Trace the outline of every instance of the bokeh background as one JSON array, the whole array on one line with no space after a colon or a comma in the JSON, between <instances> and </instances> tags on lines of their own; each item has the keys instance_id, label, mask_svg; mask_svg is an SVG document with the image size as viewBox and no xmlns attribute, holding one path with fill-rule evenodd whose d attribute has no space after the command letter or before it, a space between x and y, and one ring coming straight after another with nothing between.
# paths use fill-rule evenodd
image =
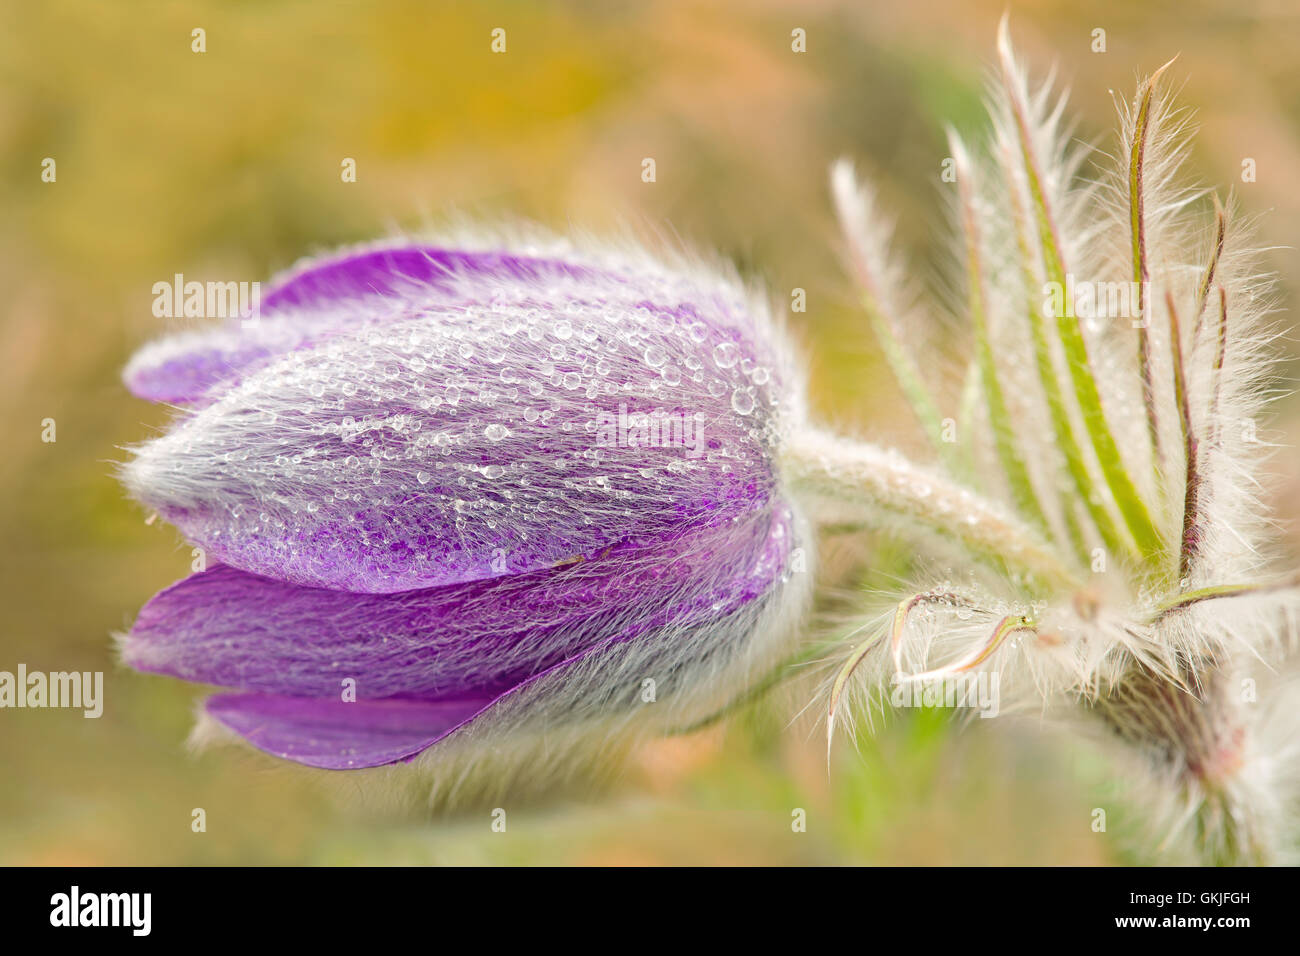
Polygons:
<instances>
[{"instance_id":1,"label":"bokeh background","mask_svg":"<svg viewBox=\"0 0 1300 956\"><path fill-rule=\"evenodd\" d=\"M813 407L841 426L905 444L910 424L841 272L825 183L828 162L849 153L879 184L922 279L939 260L943 124L976 131L1001 0L914 0L908 3L762 2L447 3L316 0L3 3L0 7L0 573L0 669L105 670L106 708L99 721L58 710L0 712L0 863L282 863L1110 863L1130 861L1121 833L1093 834L1089 809L1114 798L1106 767L1088 750L1003 720L958 727L943 712L907 711L828 763L818 732L791 719L799 698L781 694L703 732L646 746L600 798L575 793L511 814L507 835L491 833L486 813L431 822L342 810L309 779L259 756L224 748L193 756L184 746L199 688L118 668L110 638L156 590L189 572L190 548L123 497L110 472L122 446L151 436L169 414L126 395L117 374L130 352L163 327L151 314L152 283L172 277L263 279L305 254L448 216L526 217L558 229L643 227L723 252L781 296L806 288L809 310L791 320L809 358ZM1294 246L1300 213L1300 8L1291 0L1152 2L1010 2L1017 44L1040 74L1054 61L1071 87L1082 136L1105 143L1114 115L1110 90L1128 96L1137 77L1181 52L1175 71L1202 127L1191 165L1203 181L1236 185L1269 245ZM854 544L828 540L825 558L842 604L891 566L887 542L866 562ZM1293 249L1270 252L1289 305L1300 275ZM1300 436L1296 401L1279 406L1282 437ZM1283 518L1298 516L1295 478L1276 493ZM1242 157L1257 159L1258 182L1238 182ZM808 810L808 833L791 833L791 808ZM492 28L507 29L507 53L490 53ZM357 159L358 182L340 182L342 158ZM57 183L40 182L42 158L57 159ZM644 156L657 159L657 183L640 181ZM190 832L193 807L206 809L207 833ZM1107 30L1107 53L1091 53L1091 30ZM792 28L807 30L807 53L791 52ZM207 53L190 52L193 28L206 29ZM42 419L57 419L57 442L40 441Z\"/></svg>"}]
</instances>

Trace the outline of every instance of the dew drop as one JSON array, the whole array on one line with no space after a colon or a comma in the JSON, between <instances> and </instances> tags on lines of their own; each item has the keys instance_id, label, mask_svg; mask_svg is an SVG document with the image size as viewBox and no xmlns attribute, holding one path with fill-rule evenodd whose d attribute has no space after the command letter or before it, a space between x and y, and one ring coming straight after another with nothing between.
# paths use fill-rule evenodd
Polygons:
<instances>
[{"instance_id":1,"label":"dew drop","mask_svg":"<svg viewBox=\"0 0 1300 956\"><path fill-rule=\"evenodd\" d=\"M739 348L733 343L725 342L717 345L713 350L713 357L716 364L719 368L726 369L735 366L740 356Z\"/></svg>"},{"instance_id":2,"label":"dew drop","mask_svg":"<svg viewBox=\"0 0 1300 956\"><path fill-rule=\"evenodd\" d=\"M734 411L739 414L746 415L753 411L755 404L754 397L747 390L738 388L733 391L731 398L731 405Z\"/></svg>"}]
</instances>

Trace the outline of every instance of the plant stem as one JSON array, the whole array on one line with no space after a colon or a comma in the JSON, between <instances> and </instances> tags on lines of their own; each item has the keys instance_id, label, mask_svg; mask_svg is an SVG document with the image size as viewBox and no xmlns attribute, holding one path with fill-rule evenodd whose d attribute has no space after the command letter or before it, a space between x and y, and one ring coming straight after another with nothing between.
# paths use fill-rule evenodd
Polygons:
<instances>
[{"instance_id":1,"label":"plant stem","mask_svg":"<svg viewBox=\"0 0 1300 956\"><path fill-rule=\"evenodd\" d=\"M1003 569L1021 578L1032 588L1051 594L1077 585L1077 577L1045 543L1035 530L946 476L910 463L899 453L869 444L847 440L815 429L788 439L781 455L786 479L811 509L817 521L890 526L909 538L938 538L957 546L968 556Z\"/></svg>"}]
</instances>

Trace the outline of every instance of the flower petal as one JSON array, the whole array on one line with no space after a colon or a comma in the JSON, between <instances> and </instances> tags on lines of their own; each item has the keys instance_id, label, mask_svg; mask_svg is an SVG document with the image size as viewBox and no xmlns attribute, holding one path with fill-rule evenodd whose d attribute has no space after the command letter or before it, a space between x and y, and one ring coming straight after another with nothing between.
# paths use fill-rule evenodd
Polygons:
<instances>
[{"instance_id":1,"label":"flower petal","mask_svg":"<svg viewBox=\"0 0 1300 956\"><path fill-rule=\"evenodd\" d=\"M457 279L495 277L510 281L535 281L544 276L560 274L581 275L584 270L559 260L507 251L471 251L424 244L405 244L374 247L312 260L277 278L263 300L264 313L273 315L300 309L332 307L340 302L377 295L404 298L412 294L421 295L431 286L450 295L455 292Z\"/></svg>"},{"instance_id":2,"label":"flower petal","mask_svg":"<svg viewBox=\"0 0 1300 956\"><path fill-rule=\"evenodd\" d=\"M783 509L768 509L746 521L698 529L661 548L618 548L594 561L517 576L394 594L362 594L299 586L217 565L183 580L159 593L144 607L121 648L124 661L137 669L242 690L325 698L340 698L347 679L358 700L403 696L429 700L492 697L602 641L643 638L655 631L702 625L732 613L768 591L785 570L792 544L789 519Z\"/></svg>"},{"instance_id":3,"label":"flower petal","mask_svg":"<svg viewBox=\"0 0 1300 956\"><path fill-rule=\"evenodd\" d=\"M775 486L771 450L795 412L767 313L734 285L640 267L643 272L527 275L506 269L453 306L442 289L405 300L413 315L334 335L261 368L140 451L123 469L130 490L219 562L302 585L385 593L522 573L595 556L611 546L671 538L685 525L733 520L763 506Z\"/></svg>"},{"instance_id":4,"label":"flower petal","mask_svg":"<svg viewBox=\"0 0 1300 956\"><path fill-rule=\"evenodd\" d=\"M327 769L357 769L410 760L488 706L491 700L437 701L390 700L346 703L342 701L260 694L220 694L204 703L208 714L258 748L270 754L310 766Z\"/></svg>"},{"instance_id":5,"label":"flower petal","mask_svg":"<svg viewBox=\"0 0 1300 956\"><path fill-rule=\"evenodd\" d=\"M357 685L358 699L344 702L334 682L326 697L297 696L273 691L216 695L206 703L208 714L265 752L316 767L350 770L407 760L470 723L491 717L497 732L525 729L545 741L548 727L581 721L597 728L625 721L642 710L645 678L653 677L658 692L653 717L668 724L709 711L731 696L733 682L769 668L787 642L793 616L802 612L812 578L792 565L802 533L793 514L783 507L757 525L764 533L746 542L731 539L727 552L716 552L698 566L674 567L654 596L619 616L594 614L575 626L586 629L586 639L568 645L574 652L560 660L538 659L530 668L501 654L504 644L482 633L459 648L444 646L443 656L466 660L478 653L480 675L465 674L457 685L443 683L435 698L364 698L375 682L367 677ZM259 660L244 660L240 687L272 687L297 668L297 660L281 658L293 642L280 640ZM203 650L232 659L219 634L235 635L218 627L189 657L198 662ZM218 568L190 578L158 597L175 601L178 589L203 577L210 581L240 573ZM222 615L218 592L188 595L196 599L194 625L200 608ZM578 589L571 609L581 600L599 601L601 594ZM514 637L526 635L531 622L519 619ZM185 625L185 612L166 618L175 628ZM345 656L355 649L340 639L336 651ZM141 667L128 640L126 660ZM172 632L172 641L188 642L180 630ZM507 609L499 620L511 620L517 609ZM394 598L369 596L368 601L390 601ZM622 595L602 595L618 602Z\"/></svg>"},{"instance_id":6,"label":"flower petal","mask_svg":"<svg viewBox=\"0 0 1300 956\"><path fill-rule=\"evenodd\" d=\"M560 261L500 252L472 252L421 244L399 244L365 248L310 261L273 281L261 300L257 322L247 322L237 315L205 328L180 332L146 345L133 356L122 376L131 393L148 400L194 406L203 404L252 371L289 352L342 332L384 322L408 312L409 300L454 302L493 280L534 281L545 275L578 275L582 270Z\"/></svg>"}]
</instances>

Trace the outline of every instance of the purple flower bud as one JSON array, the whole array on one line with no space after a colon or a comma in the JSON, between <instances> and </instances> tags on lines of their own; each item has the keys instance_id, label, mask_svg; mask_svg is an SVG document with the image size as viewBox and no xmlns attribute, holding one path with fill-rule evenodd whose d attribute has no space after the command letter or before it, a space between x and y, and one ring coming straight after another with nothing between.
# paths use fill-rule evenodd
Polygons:
<instances>
[{"instance_id":1,"label":"purple flower bud","mask_svg":"<svg viewBox=\"0 0 1300 956\"><path fill-rule=\"evenodd\" d=\"M469 722L538 730L541 719L609 726L647 707L646 681L663 727L717 705L755 670L772 663L807 590L801 524L782 493L773 458L784 435L802 421L799 384L764 303L735 281L680 263L668 268L639 253L476 252L409 244L355 251L305 266L271 286L257 318L178 334L142 349L127 368L126 384L141 397L188 406L189 411L122 468L132 495L174 524L215 564L153 597L122 644L131 666L232 689L208 701L208 714L268 752L317 767L366 767L411 758Z\"/></svg>"}]
</instances>

